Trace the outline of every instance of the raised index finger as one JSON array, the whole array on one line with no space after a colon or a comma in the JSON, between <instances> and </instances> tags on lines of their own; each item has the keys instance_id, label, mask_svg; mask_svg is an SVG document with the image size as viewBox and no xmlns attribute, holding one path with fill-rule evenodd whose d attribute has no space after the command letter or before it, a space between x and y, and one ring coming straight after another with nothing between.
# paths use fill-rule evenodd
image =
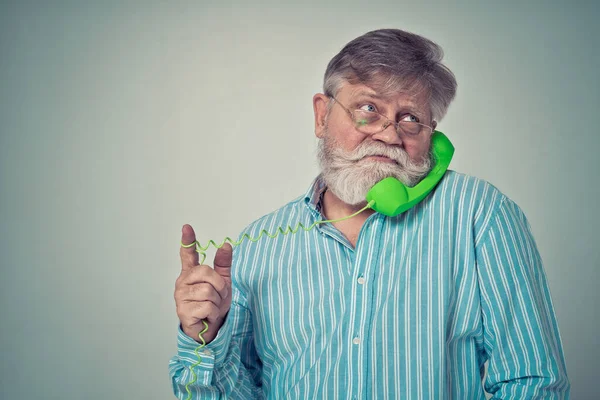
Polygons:
<instances>
[{"instance_id":1,"label":"raised index finger","mask_svg":"<svg viewBox=\"0 0 600 400\"><path fill-rule=\"evenodd\" d=\"M181 246L180 250L180 254L182 266L182 270L187 270L199 264L199 256L195 244L196 240L195 233L193 229L189 224L185 224L182 229L182 236L181 243L187 247Z\"/></svg>"}]
</instances>

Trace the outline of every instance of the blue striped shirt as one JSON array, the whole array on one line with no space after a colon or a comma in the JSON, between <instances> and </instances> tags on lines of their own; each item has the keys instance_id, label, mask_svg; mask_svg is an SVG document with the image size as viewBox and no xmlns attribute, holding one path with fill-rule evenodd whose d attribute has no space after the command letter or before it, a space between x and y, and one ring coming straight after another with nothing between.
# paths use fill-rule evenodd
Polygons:
<instances>
[{"instance_id":1,"label":"blue striped shirt","mask_svg":"<svg viewBox=\"0 0 600 400\"><path fill-rule=\"evenodd\" d=\"M313 231L262 239L255 244L247 241L235 248L232 268L233 300L230 311L216 339L202 351L202 363L195 368L199 380L190 387L193 399L233 398L238 399L486 399L482 382L484 363L489 362L484 389L498 399L568 399L570 386L567 376L559 331L541 259L527 220L520 208L490 183L449 170L436 188L419 205L394 218L375 213L364 222L355 247L331 224L318 225ZM254 237L263 229L274 234L278 227L296 226L301 221L306 227L323 218L320 212L320 195L325 188L318 177L305 195L252 223L245 231ZM193 351L199 345L179 330L177 355L171 359L170 370L174 393L181 399L187 398L185 386L192 378L189 368L198 360Z\"/></svg>"}]
</instances>

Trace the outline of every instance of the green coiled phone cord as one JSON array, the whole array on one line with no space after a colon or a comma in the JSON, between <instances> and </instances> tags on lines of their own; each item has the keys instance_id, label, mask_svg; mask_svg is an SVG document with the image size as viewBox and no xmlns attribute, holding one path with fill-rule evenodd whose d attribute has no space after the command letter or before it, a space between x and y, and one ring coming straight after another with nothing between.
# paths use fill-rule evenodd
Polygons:
<instances>
[{"instance_id":1,"label":"green coiled phone cord","mask_svg":"<svg viewBox=\"0 0 600 400\"><path fill-rule=\"evenodd\" d=\"M371 200L360 210L352 214L342 218L330 220L320 220L315 222L307 228L300 222L293 229L290 225L284 229L278 227L276 232L272 234L263 229L256 238L252 238L249 234L244 233L238 241L234 241L230 237L226 237L219 245L211 239L206 246L203 246L197 241L187 244L180 243L182 247L187 248L196 245L196 251L200 254L201 258L199 264L203 264L206 258L206 251L211 245L217 249L221 248L227 241L234 246L241 244L245 239L255 243L265 235L273 239L280 235L286 235L290 233L296 234L301 228L305 231L310 231L316 226L320 224L340 222L351 218L361 213L370 208L374 205L375 201ZM201 364L202 360L199 351L206 346L206 342L202 335L208 330L208 323L203 319L204 329L199 333L200 345L193 350L199 360L189 368L193 378L185 387L188 394L187 400L191 400L191 393L189 386L195 383L197 378L194 368Z\"/></svg>"}]
</instances>

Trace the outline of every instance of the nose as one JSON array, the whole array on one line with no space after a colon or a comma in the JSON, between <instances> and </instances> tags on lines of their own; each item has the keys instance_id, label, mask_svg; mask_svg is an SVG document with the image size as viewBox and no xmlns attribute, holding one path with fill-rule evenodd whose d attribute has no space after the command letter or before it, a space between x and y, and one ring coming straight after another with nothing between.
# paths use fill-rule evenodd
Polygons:
<instances>
[{"instance_id":1,"label":"nose","mask_svg":"<svg viewBox=\"0 0 600 400\"><path fill-rule=\"evenodd\" d=\"M372 139L380 141L385 143L389 145L401 145L402 141L396 129L396 126L390 121L386 121L381 131L372 135Z\"/></svg>"}]
</instances>

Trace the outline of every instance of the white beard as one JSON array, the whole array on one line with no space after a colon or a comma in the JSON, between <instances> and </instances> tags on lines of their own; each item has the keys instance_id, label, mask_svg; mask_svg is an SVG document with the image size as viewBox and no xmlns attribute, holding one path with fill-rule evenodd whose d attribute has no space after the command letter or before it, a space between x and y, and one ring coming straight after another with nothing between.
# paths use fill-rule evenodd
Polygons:
<instances>
[{"instance_id":1,"label":"white beard","mask_svg":"<svg viewBox=\"0 0 600 400\"><path fill-rule=\"evenodd\" d=\"M348 152L341 149L325 132L324 138L318 141L317 154L322 173L322 177L328 189L346 204L359 206L366 203L366 194L376 183L387 177L394 177L406 185L412 187L428 174L434 162L431 152L420 164L412 161L407 153L401 148L388 146L380 142L363 142L355 150ZM373 160L362 160L365 156L383 155L397 162L393 163Z\"/></svg>"}]
</instances>

